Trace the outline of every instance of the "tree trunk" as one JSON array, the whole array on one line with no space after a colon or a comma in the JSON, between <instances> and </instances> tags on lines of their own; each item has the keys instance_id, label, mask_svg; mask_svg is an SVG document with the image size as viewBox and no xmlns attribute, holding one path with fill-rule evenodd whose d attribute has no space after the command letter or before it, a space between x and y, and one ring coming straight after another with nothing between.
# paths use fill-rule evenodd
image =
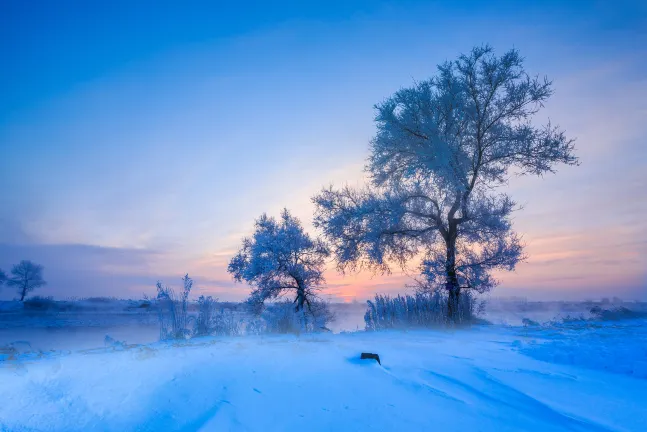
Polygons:
<instances>
[{"instance_id":1,"label":"tree trunk","mask_svg":"<svg viewBox=\"0 0 647 432\"><path fill-rule=\"evenodd\" d=\"M21 302L24 301L25 295L26 297L27 289L26 285L24 285L21 289L21 296L20 300Z\"/></svg>"},{"instance_id":2,"label":"tree trunk","mask_svg":"<svg viewBox=\"0 0 647 432\"><path fill-rule=\"evenodd\" d=\"M296 302L297 304L295 310L296 313L300 313L301 317L300 316L301 322L301 331L307 331L308 325L308 319L306 315L306 312L304 308L304 304L306 301L306 295L305 286L302 281L297 281L297 295Z\"/></svg>"},{"instance_id":3,"label":"tree trunk","mask_svg":"<svg viewBox=\"0 0 647 432\"><path fill-rule=\"evenodd\" d=\"M303 310L305 301L305 289L302 283L299 282L297 285L298 286L297 290L297 294L296 303L297 303L296 310L297 312Z\"/></svg>"},{"instance_id":4,"label":"tree trunk","mask_svg":"<svg viewBox=\"0 0 647 432\"><path fill-rule=\"evenodd\" d=\"M449 291L448 304L448 317L452 323L459 323L461 319L460 302L460 296L461 292L460 287L455 286Z\"/></svg>"},{"instance_id":5,"label":"tree trunk","mask_svg":"<svg viewBox=\"0 0 647 432\"><path fill-rule=\"evenodd\" d=\"M454 323L458 323L460 319L460 287L456 272L456 236L457 232L455 227L451 227L447 240L446 269L446 285L445 285L448 295L448 319Z\"/></svg>"}]
</instances>

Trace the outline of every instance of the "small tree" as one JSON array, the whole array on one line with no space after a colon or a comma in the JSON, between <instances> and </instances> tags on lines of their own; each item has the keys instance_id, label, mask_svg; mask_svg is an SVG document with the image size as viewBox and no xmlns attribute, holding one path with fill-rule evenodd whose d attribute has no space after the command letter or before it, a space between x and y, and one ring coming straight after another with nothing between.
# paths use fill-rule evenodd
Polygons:
<instances>
[{"instance_id":1,"label":"small tree","mask_svg":"<svg viewBox=\"0 0 647 432\"><path fill-rule=\"evenodd\" d=\"M7 277L5 273L0 269L0 288L4 284L7 279Z\"/></svg>"},{"instance_id":2,"label":"small tree","mask_svg":"<svg viewBox=\"0 0 647 432\"><path fill-rule=\"evenodd\" d=\"M44 266L33 263L28 260L22 260L20 263L13 266L11 271L12 277L7 280L7 285L17 288L20 297L20 301L24 301L26 295L35 289L46 285L42 275Z\"/></svg>"},{"instance_id":3,"label":"small tree","mask_svg":"<svg viewBox=\"0 0 647 432\"><path fill-rule=\"evenodd\" d=\"M238 282L246 282L254 288L250 296L250 302L258 304L266 300L276 298L286 292L295 292L295 311L302 311L305 303L310 306L316 290L325 282L323 275L325 260L329 255L328 247L320 240L311 238L303 229L299 221L284 208L279 221L264 214L255 222L255 230L251 238L244 238L242 248L231 260L228 270Z\"/></svg>"},{"instance_id":4,"label":"small tree","mask_svg":"<svg viewBox=\"0 0 647 432\"><path fill-rule=\"evenodd\" d=\"M440 65L436 76L399 91L376 107L377 134L372 141L366 170L371 175L371 186L363 190L355 190L347 187L341 190L325 189L313 199L317 207L315 226L320 227L331 242L340 270L364 265L383 271L389 271L388 262L396 262L404 267L409 260L421 254L426 255L420 270L429 286L446 290L448 297L448 314L454 321L458 321L461 290L487 291L498 283L490 274L494 269L512 270L523 257L521 239L512 231L511 214L515 208L515 202L498 188L507 184L511 174L540 175L553 172L558 164L576 165L573 143L560 129L552 125L536 126L531 120L552 94L551 81L529 76L523 68L523 59L515 49L497 57L489 46L474 48L470 53Z\"/></svg>"}]
</instances>

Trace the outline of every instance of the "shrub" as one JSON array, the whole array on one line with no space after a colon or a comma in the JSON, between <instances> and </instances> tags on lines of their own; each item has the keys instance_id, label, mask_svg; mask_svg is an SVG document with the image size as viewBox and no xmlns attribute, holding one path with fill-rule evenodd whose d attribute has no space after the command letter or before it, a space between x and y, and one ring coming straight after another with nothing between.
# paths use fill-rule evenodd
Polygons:
<instances>
[{"instance_id":1,"label":"shrub","mask_svg":"<svg viewBox=\"0 0 647 432\"><path fill-rule=\"evenodd\" d=\"M530 326L532 327L541 325L538 322L524 317L522 320L522 324L524 327L528 327Z\"/></svg>"},{"instance_id":2,"label":"shrub","mask_svg":"<svg viewBox=\"0 0 647 432\"><path fill-rule=\"evenodd\" d=\"M647 317L647 313L644 312L634 311L622 306L609 309L603 309L599 306L595 306L589 310L593 319L604 321L615 321L629 319L634 319Z\"/></svg>"},{"instance_id":3,"label":"shrub","mask_svg":"<svg viewBox=\"0 0 647 432\"><path fill-rule=\"evenodd\" d=\"M289 301L277 302L266 307L260 315L265 325L265 333L280 333L278 334L292 333L297 334L301 332L302 328L306 326L305 311L295 312L294 304Z\"/></svg>"},{"instance_id":4,"label":"shrub","mask_svg":"<svg viewBox=\"0 0 647 432\"><path fill-rule=\"evenodd\" d=\"M295 311L294 302L288 301L270 303L264 306L257 319L248 322L246 330L248 334L276 333L281 334L296 334L322 331L327 331L327 325L334 320L334 315L326 303L322 301L311 301L309 307L307 306L300 311Z\"/></svg>"},{"instance_id":5,"label":"shrub","mask_svg":"<svg viewBox=\"0 0 647 432\"><path fill-rule=\"evenodd\" d=\"M367 310L364 318L367 330L376 330L398 328L444 326L456 321L448 319L447 294L437 290L431 293L417 293L413 295L398 295L394 297L376 294L373 301L367 301ZM461 294L459 306L458 323L467 324L474 322L475 317L480 311L473 295L468 292Z\"/></svg>"},{"instance_id":6,"label":"shrub","mask_svg":"<svg viewBox=\"0 0 647 432\"><path fill-rule=\"evenodd\" d=\"M55 300L51 297L34 296L24 301L24 310L36 310L40 311L53 310L57 310L57 304Z\"/></svg>"},{"instance_id":7,"label":"shrub","mask_svg":"<svg viewBox=\"0 0 647 432\"><path fill-rule=\"evenodd\" d=\"M221 336L237 336L242 334L242 326L241 324L242 320L236 318L235 313L229 310L223 309L214 316L213 325L211 334Z\"/></svg>"},{"instance_id":8,"label":"shrub","mask_svg":"<svg viewBox=\"0 0 647 432\"><path fill-rule=\"evenodd\" d=\"M157 295L158 315L160 326L160 340L175 339L184 339L190 336L188 308L188 297L192 287L193 283L192 279L187 274L183 279L183 289L180 294L176 294L172 288L163 286L161 282L157 282Z\"/></svg>"},{"instance_id":9,"label":"shrub","mask_svg":"<svg viewBox=\"0 0 647 432\"><path fill-rule=\"evenodd\" d=\"M118 301L119 300L115 297L89 297L82 299L82 300L89 303L109 303Z\"/></svg>"},{"instance_id":10,"label":"shrub","mask_svg":"<svg viewBox=\"0 0 647 432\"><path fill-rule=\"evenodd\" d=\"M215 312L216 301L210 296L200 296L198 300L198 315L195 321L194 335L199 336L207 335L211 334Z\"/></svg>"},{"instance_id":11,"label":"shrub","mask_svg":"<svg viewBox=\"0 0 647 432\"><path fill-rule=\"evenodd\" d=\"M194 335L199 336L211 335L228 336L240 335L241 331L241 325L239 320L237 320L233 312L223 308L219 311L217 310L218 306L217 299L214 299L210 296L200 296L197 303L198 309L198 314L195 318Z\"/></svg>"}]
</instances>

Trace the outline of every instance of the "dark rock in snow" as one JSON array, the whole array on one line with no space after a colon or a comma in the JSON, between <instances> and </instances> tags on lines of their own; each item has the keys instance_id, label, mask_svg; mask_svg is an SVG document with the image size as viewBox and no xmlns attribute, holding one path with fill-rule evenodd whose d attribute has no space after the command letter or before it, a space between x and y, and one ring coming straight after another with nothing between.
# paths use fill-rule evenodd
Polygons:
<instances>
[{"instance_id":1,"label":"dark rock in snow","mask_svg":"<svg viewBox=\"0 0 647 432\"><path fill-rule=\"evenodd\" d=\"M372 359L376 360L381 366L381 362L378 354L370 353L361 353L361 359Z\"/></svg>"}]
</instances>

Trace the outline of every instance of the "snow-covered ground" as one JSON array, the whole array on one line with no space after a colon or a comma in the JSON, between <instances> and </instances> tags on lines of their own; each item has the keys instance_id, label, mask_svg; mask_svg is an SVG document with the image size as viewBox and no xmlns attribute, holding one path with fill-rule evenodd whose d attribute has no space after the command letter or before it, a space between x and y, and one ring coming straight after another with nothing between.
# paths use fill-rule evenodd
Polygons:
<instances>
[{"instance_id":1,"label":"snow-covered ground","mask_svg":"<svg viewBox=\"0 0 647 432\"><path fill-rule=\"evenodd\" d=\"M447 431L647 431L647 321L633 320L621 323L577 324L532 327L480 326L464 330L356 333L195 339L186 343L119 346L69 353L19 354L0 362L0 430L15 431L247 431L335 430L398 431L432 430ZM358 360L362 351L379 353L382 366L371 360Z\"/></svg>"}]
</instances>

